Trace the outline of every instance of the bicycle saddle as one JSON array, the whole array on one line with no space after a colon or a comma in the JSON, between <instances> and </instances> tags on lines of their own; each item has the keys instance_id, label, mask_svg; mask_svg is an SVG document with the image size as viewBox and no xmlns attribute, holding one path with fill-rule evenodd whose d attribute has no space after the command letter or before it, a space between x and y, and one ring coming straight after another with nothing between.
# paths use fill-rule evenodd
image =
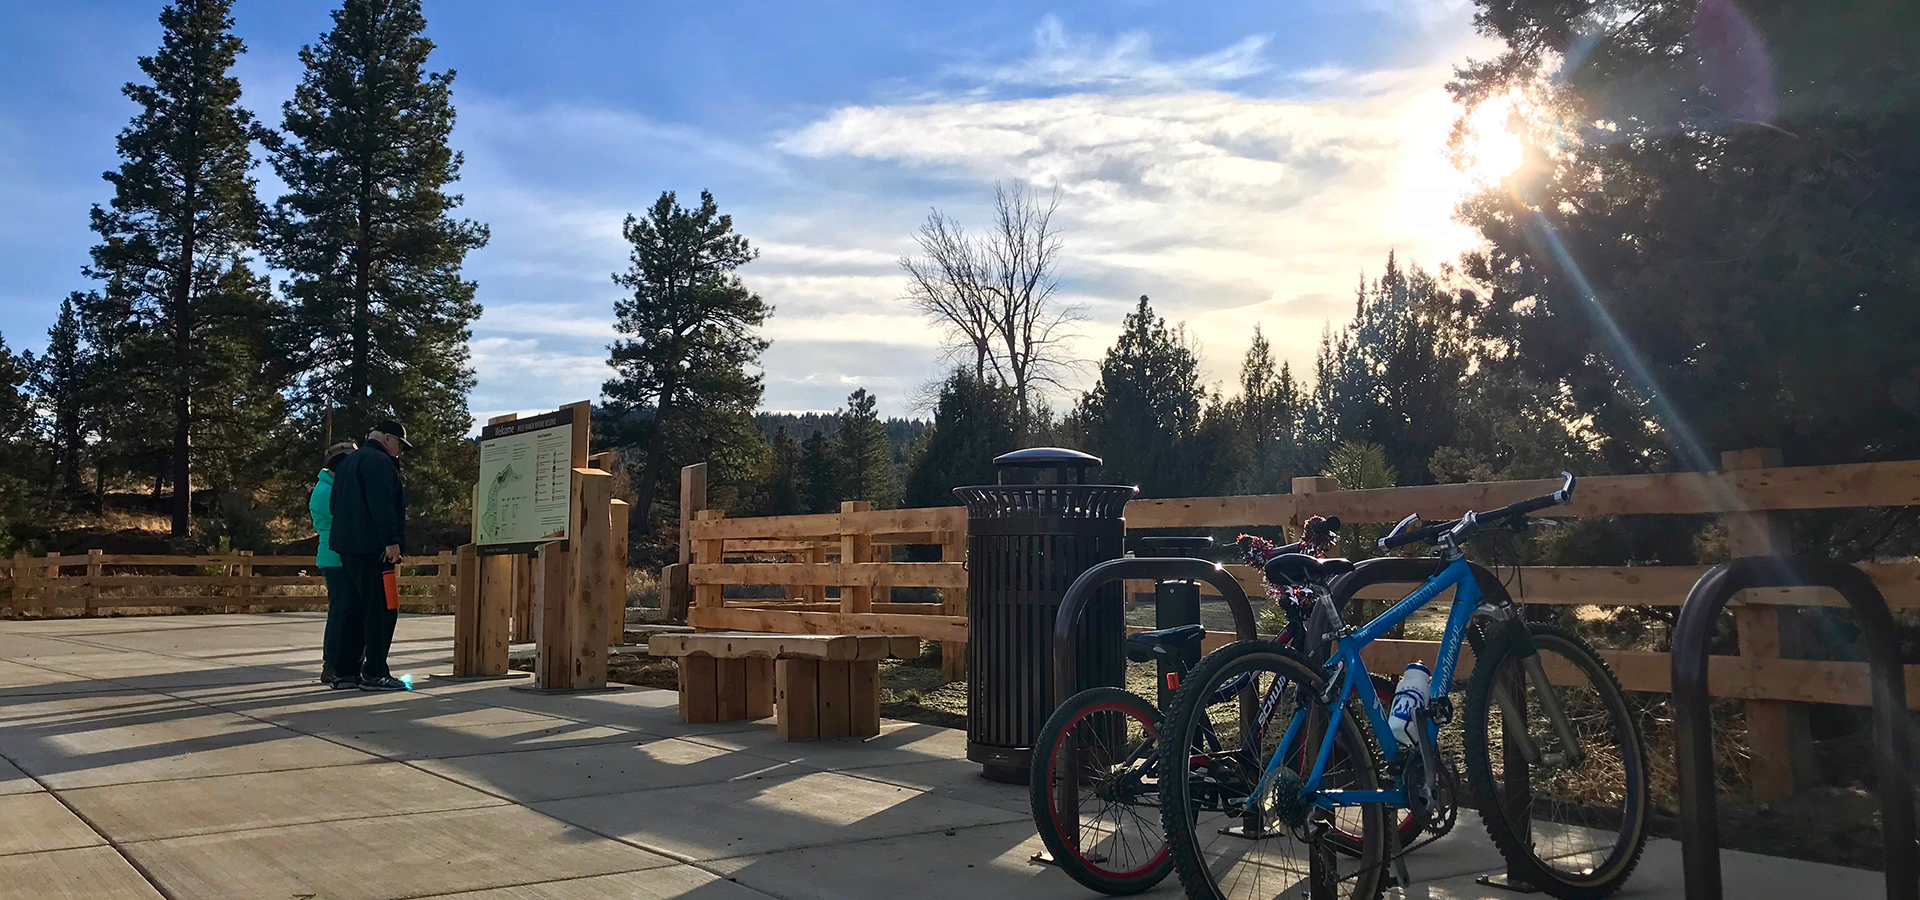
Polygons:
<instances>
[{"instance_id":1,"label":"bicycle saddle","mask_svg":"<svg viewBox=\"0 0 1920 900\"><path fill-rule=\"evenodd\" d=\"M1354 565L1351 561L1339 558L1321 559L1298 553L1291 553L1278 556L1267 562L1264 568L1265 579L1271 584L1292 586L1325 585L1334 578L1354 570Z\"/></svg>"},{"instance_id":2,"label":"bicycle saddle","mask_svg":"<svg viewBox=\"0 0 1920 900\"><path fill-rule=\"evenodd\" d=\"M1136 633L1126 637L1126 657L1133 662L1152 662L1162 657L1183 658L1187 649L1199 645L1206 633L1204 626L1198 623Z\"/></svg>"}]
</instances>

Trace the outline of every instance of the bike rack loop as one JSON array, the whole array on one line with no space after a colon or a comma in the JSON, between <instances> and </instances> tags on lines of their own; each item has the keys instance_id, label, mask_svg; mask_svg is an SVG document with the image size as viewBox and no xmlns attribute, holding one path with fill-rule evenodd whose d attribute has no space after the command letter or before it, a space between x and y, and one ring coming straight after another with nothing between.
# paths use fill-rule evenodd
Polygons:
<instances>
[{"instance_id":1,"label":"bike rack loop","mask_svg":"<svg viewBox=\"0 0 1920 900\"><path fill-rule=\"evenodd\" d=\"M1708 646L1717 618L1733 596L1741 590L1784 587L1826 587L1841 593L1858 620L1869 663L1877 769L1884 845L1884 868L1888 900L1916 900L1920 895L1920 863L1916 859L1913 787L1906 765L1910 750L1905 683L1894 623L1885 599L1865 573L1853 565L1831 559L1801 556L1741 558L1713 567L1692 587L1673 631L1671 684L1675 716L1685 894L1691 900L1720 900L1723 894L1708 688Z\"/></svg>"},{"instance_id":2,"label":"bike rack loop","mask_svg":"<svg viewBox=\"0 0 1920 900\"><path fill-rule=\"evenodd\" d=\"M1234 618L1238 638L1244 640L1258 638L1254 614L1244 591L1236 579L1218 564L1200 559L1186 558L1133 557L1104 561L1088 569L1075 580L1062 598L1055 619L1053 634L1052 696L1049 705L1056 709L1073 694L1071 680L1075 664L1075 649L1072 635L1084 608L1101 588L1115 581L1138 579L1203 581L1213 586L1226 600Z\"/></svg>"}]
</instances>

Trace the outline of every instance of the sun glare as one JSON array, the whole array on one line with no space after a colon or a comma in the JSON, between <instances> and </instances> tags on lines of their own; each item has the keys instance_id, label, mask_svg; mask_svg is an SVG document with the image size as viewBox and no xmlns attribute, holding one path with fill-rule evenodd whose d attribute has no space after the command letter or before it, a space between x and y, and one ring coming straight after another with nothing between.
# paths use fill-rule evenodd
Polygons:
<instances>
[{"instance_id":1,"label":"sun glare","mask_svg":"<svg viewBox=\"0 0 1920 900\"><path fill-rule=\"evenodd\" d=\"M1467 127L1458 157L1461 170L1478 186L1493 185L1519 169L1525 157L1522 142L1516 131L1514 119L1518 110L1516 97L1510 94L1486 100L1467 115Z\"/></svg>"}]
</instances>

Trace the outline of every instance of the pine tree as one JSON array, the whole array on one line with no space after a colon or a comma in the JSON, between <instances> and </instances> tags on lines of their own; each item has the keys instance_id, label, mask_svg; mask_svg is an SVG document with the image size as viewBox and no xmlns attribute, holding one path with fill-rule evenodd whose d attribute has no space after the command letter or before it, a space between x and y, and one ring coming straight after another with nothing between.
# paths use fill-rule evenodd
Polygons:
<instances>
[{"instance_id":1,"label":"pine tree","mask_svg":"<svg viewBox=\"0 0 1920 900\"><path fill-rule=\"evenodd\" d=\"M1460 399L1469 359L1465 331L1452 302L1433 277L1417 267L1402 268L1390 252L1383 276L1370 284L1363 279L1356 292L1356 312L1348 327L1323 336L1316 367L1314 440L1323 453L1346 442L1365 442L1380 445L1390 466L1408 480L1422 481L1434 452L1456 439Z\"/></svg>"},{"instance_id":2,"label":"pine tree","mask_svg":"<svg viewBox=\"0 0 1920 900\"><path fill-rule=\"evenodd\" d=\"M40 360L33 380L34 392L45 413L55 479L65 503L78 502L86 492L82 480L82 457L88 425L86 392L88 357L82 345L82 329L78 309L90 299L83 293L74 292L62 301L55 325L49 329L47 350Z\"/></svg>"},{"instance_id":3,"label":"pine tree","mask_svg":"<svg viewBox=\"0 0 1920 900\"><path fill-rule=\"evenodd\" d=\"M1278 493L1288 488L1292 476L1302 471L1299 444L1301 393L1287 364L1282 362L1276 372L1270 344L1256 324L1252 343L1243 361L1241 373L1241 395L1223 411L1234 420L1238 457L1245 462L1236 480L1235 488L1252 493Z\"/></svg>"},{"instance_id":4,"label":"pine tree","mask_svg":"<svg viewBox=\"0 0 1920 900\"><path fill-rule=\"evenodd\" d=\"M260 446L259 424L274 419L280 403L265 337L267 324L279 318L271 293L248 269L242 255L256 244L260 211L252 176L250 146L257 129L251 114L239 107L240 84L229 72L244 44L231 33L230 0L178 0L161 11L162 44L157 54L139 60L148 83L128 83L123 92L142 109L117 139L122 166L104 176L115 188L110 208L93 207L90 224L103 241L93 249L89 274L106 282L105 291L82 312L99 324L117 368L111 373L125 399L147 417L168 416L171 435L166 474L172 485L172 535L180 541L190 534L192 476L219 480L249 470L245 460Z\"/></svg>"},{"instance_id":5,"label":"pine tree","mask_svg":"<svg viewBox=\"0 0 1920 900\"><path fill-rule=\"evenodd\" d=\"M609 364L618 372L602 389L614 414L647 413L637 434L625 439L644 446L636 489L635 529L652 530L657 484L684 461L714 458L716 446L763 445L752 430L751 415L762 394L762 376L749 371L769 344L756 333L772 309L742 283L736 271L757 256L745 237L734 232L731 217L720 214L711 193L703 191L698 209L682 208L674 192L666 191L642 218L627 216L622 234L631 245L631 268L613 279L633 295L615 302L616 330L625 337L611 345ZM729 466L709 477L743 479L751 470Z\"/></svg>"},{"instance_id":6,"label":"pine tree","mask_svg":"<svg viewBox=\"0 0 1920 900\"><path fill-rule=\"evenodd\" d=\"M899 482L894 465L892 443L876 412L876 398L863 387L849 395L846 406L841 412L835 449L839 457L843 483L841 494L845 499L873 501L875 508L885 509L898 506Z\"/></svg>"},{"instance_id":7,"label":"pine tree","mask_svg":"<svg viewBox=\"0 0 1920 900\"><path fill-rule=\"evenodd\" d=\"M798 472L803 501L803 511L809 513L838 512L843 479L839 457L825 430L812 433L802 443Z\"/></svg>"},{"instance_id":8,"label":"pine tree","mask_svg":"<svg viewBox=\"0 0 1920 900\"><path fill-rule=\"evenodd\" d=\"M784 426L778 429L770 445L770 460L767 493L767 514L777 516L803 513L800 472L802 457L801 447Z\"/></svg>"},{"instance_id":9,"label":"pine tree","mask_svg":"<svg viewBox=\"0 0 1920 900\"><path fill-rule=\"evenodd\" d=\"M304 375L296 395L303 439L295 444L304 456L322 440L323 421L334 409L334 437L356 437L388 414L403 420L417 449L408 459L409 493L430 519L448 518L466 501L467 472L461 440L472 422L465 397L474 383L467 348L471 323L480 313L475 283L462 278L463 259L490 239L486 226L450 215L464 200L446 189L458 180L463 158L448 147L455 116L450 94L455 72L427 72L433 42L423 35L426 24L418 0L347 0L332 14L333 28L299 53L306 72L283 110L286 138L274 147L273 165L288 189L272 210L271 258L291 275L283 290L297 305L296 326Z\"/></svg>"},{"instance_id":10,"label":"pine tree","mask_svg":"<svg viewBox=\"0 0 1920 900\"><path fill-rule=\"evenodd\" d=\"M1148 298L1142 295L1135 310L1126 316L1120 337L1102 361L1098 382L1081 399L1072 420L1086 447L1106 461L1106 475L1137 483L1145 496L1189 496L1217 470L1215 461L1192 458L1193 440L1200 428L1206 396L1198 381L1198 358L1180 327L1171 327L1151 309Z\"/></svg>"},{"instance_id":11,"label":"pine tree","mask_svg":"<svg viewBox=\"0 0 1920 900\"><path fill-rule=\"evenodd\" d=\"M996 456L1018 448L1019 440L1016 430L1017 404L1009 389L979 379L966 369L956 369L942 385L931 430L911 470L906 491L906 505L917 507L957 505L958 500L952 492L953 487L993 483L997 474L991 460Z\"/></svg>"}]
</instances>

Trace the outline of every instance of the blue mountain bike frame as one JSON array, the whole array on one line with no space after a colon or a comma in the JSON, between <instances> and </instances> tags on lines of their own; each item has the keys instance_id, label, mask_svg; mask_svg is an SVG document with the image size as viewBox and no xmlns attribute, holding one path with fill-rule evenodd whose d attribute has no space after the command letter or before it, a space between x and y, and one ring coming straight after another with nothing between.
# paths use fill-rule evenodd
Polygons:
<instances>
[{"instance_id":1,"label":"blue mountain bike frame","mask_svg":"<svg viewBox=\"0 0 1920 900\"><path fill-rule=\"evenodd\" d=\"M1469 563L1457 554L1437 575L1384 613L1340 640L1326 666L1330 688L1338 681L1338 694L1320 698L1331 714L1311 772L1304 779L1303 794L1323 809L1371 804L1407 807L1405 785L1389 790L1319 790L1350 699L1357 693L1387 760L1397 758L1400 749L1360 655L1361 649L1393 629L1449 588L1456 591L1432 676L1432 692L1442 697L1449 691L1467 627L1483 596ZM1278 772L1293 758L1313 704L1297 708L1278 749L1268 761L1259 788L1246 801L1249 810L1263 797ZM1431 742L1438 740L1438 723L1421 716L1426 729L1425 739Z\"/></svg>"}]
</instances>

